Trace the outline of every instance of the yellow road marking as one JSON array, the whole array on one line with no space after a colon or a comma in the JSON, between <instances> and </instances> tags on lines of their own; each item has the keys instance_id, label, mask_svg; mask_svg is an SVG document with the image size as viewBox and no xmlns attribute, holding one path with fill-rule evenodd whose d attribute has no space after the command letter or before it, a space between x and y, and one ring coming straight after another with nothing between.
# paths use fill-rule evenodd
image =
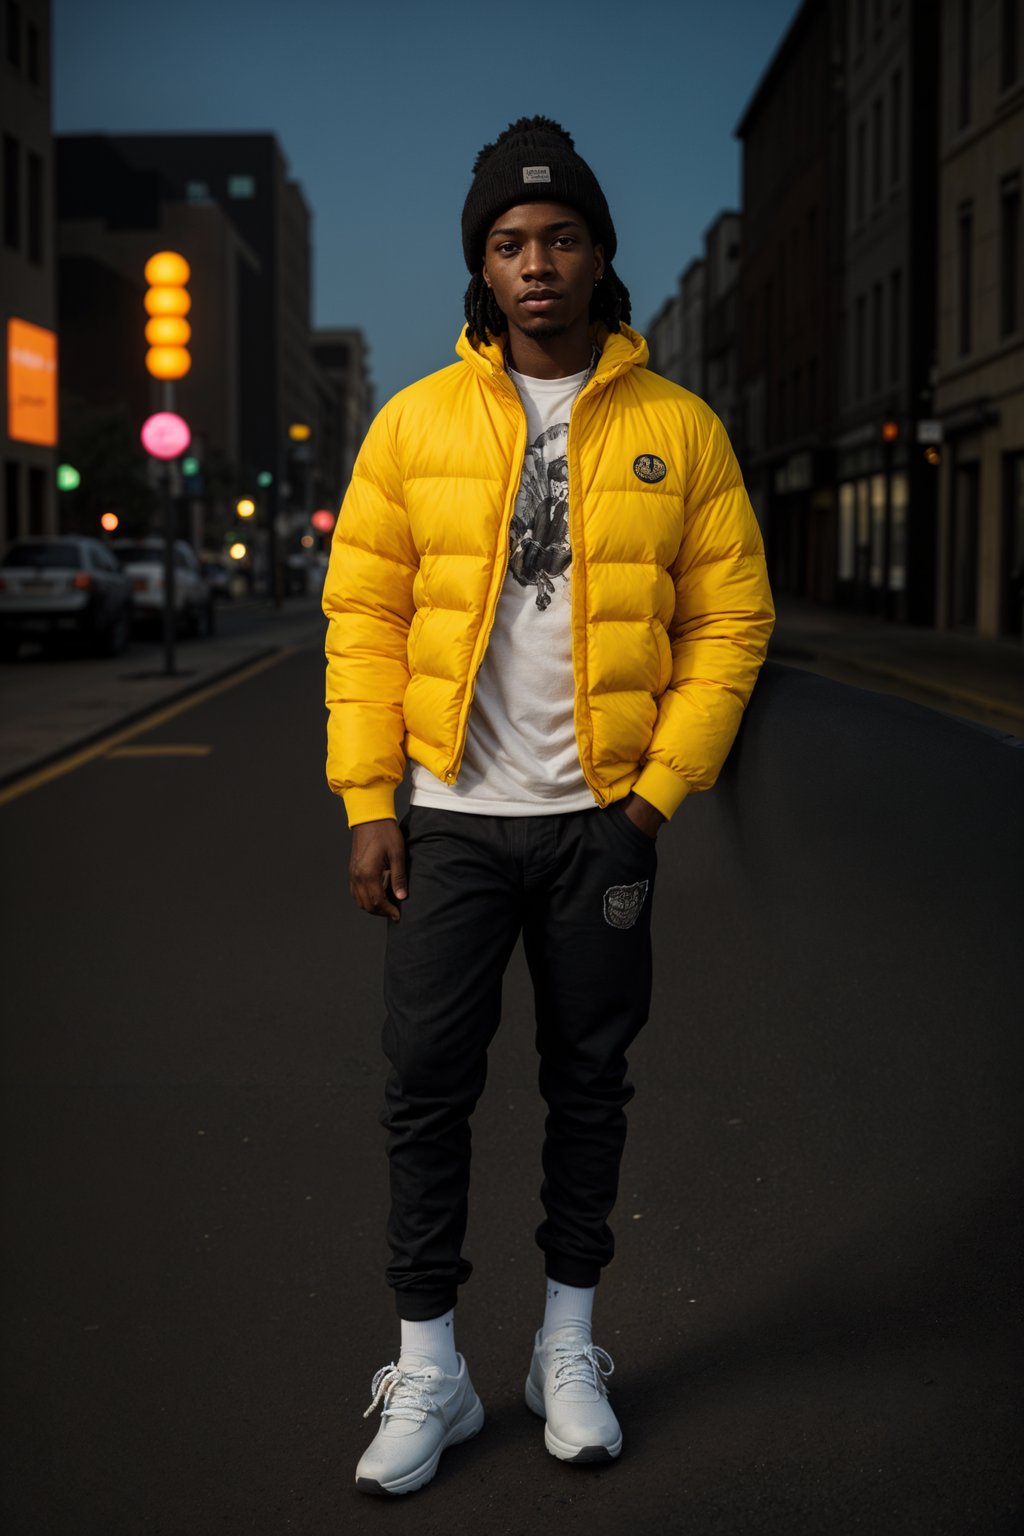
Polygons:
<instances>
[{"instance_id":1,"label":"yellow road marking","mask_svg":"<svg viewBox=\"0 0 1024 1536\"><path fill-rule=\"evenodd\" d=\"M108 759L132 759L174 757L191 758L199 758L211 754L212 746L197 744L149 744L125 746L114 749L106 754Z\"/></svg>"},{"instance_id":2,"label":"yellow road marking","mask_svg":"<svg viewBox=\"0 0 1024 1536\"><path fill-rule=\"evenodd\" d=\"M253 678L296 654L300 647L288 646L231 675L165 707L121 730L117 731L62 759L30 774L0 791L0 807L111 752L122 744L147 733L193 708Z\"/></svg>"}]
</instances>

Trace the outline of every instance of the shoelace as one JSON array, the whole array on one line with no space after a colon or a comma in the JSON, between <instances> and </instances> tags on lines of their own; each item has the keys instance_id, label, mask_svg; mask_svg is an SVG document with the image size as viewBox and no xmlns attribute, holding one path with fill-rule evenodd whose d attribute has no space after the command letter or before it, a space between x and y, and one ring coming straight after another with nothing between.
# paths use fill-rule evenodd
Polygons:
<instances>
[{"instance_id":1,"label":"shoelace","mask_svg":"<svg viewBox=\"0 0 1024 1536\"><path fill-rule=\"evenodd\" d=\"M608 1395L607 1379L614 1373L614 1363L609 1354L601 1348L590 1343L584 1346L578 1344L556 1345L554 1349L553 1370L556 1384L555 1391L572 1382L582 1382L592 1387L604 1396Z\"/></svg>"},{"instance_id":2,"label":"shoelace","mask_svg":"<svg viewBox=\"0 0 1024 1536\"><path fill-rule=\"evenodd\" d=\"M409 1418L421 1424L425 1421L426 1415L436 1407L431 1397L416 1383L417 1373L406 1373L393 1362L376 1372L370 1388L374 1398L362 1417L369 1418L383 1400L382 1417Z\"/></svg>"}]
</instances>

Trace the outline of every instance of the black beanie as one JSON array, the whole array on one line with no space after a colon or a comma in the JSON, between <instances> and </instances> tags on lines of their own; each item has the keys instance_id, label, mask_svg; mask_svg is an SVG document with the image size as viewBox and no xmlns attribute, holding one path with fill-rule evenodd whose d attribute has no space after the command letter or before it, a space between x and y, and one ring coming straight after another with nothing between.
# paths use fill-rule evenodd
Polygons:
<instances>
[{"instance_id":1,"label":"black beanie","mask_svg":"<svg viewBox=\"0 0 1024 1536\"><path fill-rule=\"evenodd\" d=\"M482 270L487 233L498 216L507 209L529 201L559 202L578 211L586 220L594 243L603 245L606 262L611 263L617 247L616 235L604 193L588 164L575 152L572 138L560 125L547 117L537 116L514 121L493 144L485 145L474 162L474 177L462 213L462 237L465 260L472 275Z\"/></svg>"}]
</instances>

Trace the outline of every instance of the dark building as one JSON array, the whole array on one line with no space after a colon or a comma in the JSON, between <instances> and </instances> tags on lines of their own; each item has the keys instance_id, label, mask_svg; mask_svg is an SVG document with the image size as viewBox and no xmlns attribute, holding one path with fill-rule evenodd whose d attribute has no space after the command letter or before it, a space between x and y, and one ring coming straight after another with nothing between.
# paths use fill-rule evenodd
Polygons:
<instances>
[{"instance_id":1,"label":"dark building","mask_svg":"<svg viewBox=\"0 0 1024 1536\"><path fill-rule=\"evenodd\" d=\"M137 136L61 136L59 214L61 220L104 219L110 230L161 229L160 206L219 211L247 259L237 261L231 285L237 284L232 343L238 361L237 458L241 484L253 483L262 471L275 476L269 497L274 502L285 473L289 425L310 420L315 406L315 389L310 351L310 215L300 187L290 178L280 146L271 134L182 135L162 134ZM194 302L196 346L200 340L200 307ZM123 167L107 180L115 159Z\"/></svg>"},{"instance_id":2,"label":"dark building","mask_svg":"<svg viewBox=\"0 0 1024 1536\"><path fill-rule=\"evenodd\" d=\"M4 356L0 376L0 546L26 534L53 533L57 527L56 470L59 423L57 409L58 353L56 330L55 260L52 197L53 142L51 128L51 24L49 0L5 0L0 35L0 219L0 323Z\"/></svg>"},{"instance_id":3,"label":"dark building","mask_svg":"<svg viewBox=\"0 0 1024 1536\"><path fill-rule=\"evenodd\" d=\"M848 7L846 43L846 235L842 287L836 463L838 494L836 577L839 600L892 617L926 624L933 622L938 475L918 437L934 413L931 393L936 354L938 29L932 0L867 5L857 0Z\"/></svg>"},{"instance_id":4,"label":"dark building","mask_svg":"<svg viewBox=\"0 0 1024 1536\"><path fill-rule=\"evenodd\" d=\"M765 533L770 573L776 589L831 602L835 588L835 484L833 443L837 412L839 300L842 288L845 171L844 44L844 0L805 0L772 58L736 130L743 151L743 255L739 277L739 330L737 446L752 500Z\"/></svg>"},{"instance_id":5,"label":"dark building","mask_svg":"<svg viewBox=\"0 0 1024 1536\"><path fill-rule=\"evenodd\" d=\"M737 369L738 313L741 217L736 211L722 211L705 233L705 310L704 323L703 396L722 421L731 438L737 429Z\"/></svg>"}]
</instances>

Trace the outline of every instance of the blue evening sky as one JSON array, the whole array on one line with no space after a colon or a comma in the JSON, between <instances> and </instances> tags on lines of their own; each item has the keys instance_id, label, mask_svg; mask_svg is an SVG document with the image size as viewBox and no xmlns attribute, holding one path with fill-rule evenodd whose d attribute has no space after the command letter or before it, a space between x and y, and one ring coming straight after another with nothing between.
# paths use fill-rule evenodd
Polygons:
<instances>
[{"instance_id":1,"label":"blue evening sky","mask_svg":"<svg viewBox=\"0 0 1024 1536\"><path fill-rule=\"evenodd\" d=\"M632 292L634 324L643 329L701 247L702 234L721 209L739 205L739 148L732 131L798 6L798 0L571 0L541 6L408 0L164 0L53 0L56 131L274 131L314 214L314 324L360 325L368 337L379 403L408 382L453 360L466 282L459 235L460 214L476 151L521 114L544 113L563 123L603 184L620 239L616 268Z\"/></svg>"}]
</instances>

